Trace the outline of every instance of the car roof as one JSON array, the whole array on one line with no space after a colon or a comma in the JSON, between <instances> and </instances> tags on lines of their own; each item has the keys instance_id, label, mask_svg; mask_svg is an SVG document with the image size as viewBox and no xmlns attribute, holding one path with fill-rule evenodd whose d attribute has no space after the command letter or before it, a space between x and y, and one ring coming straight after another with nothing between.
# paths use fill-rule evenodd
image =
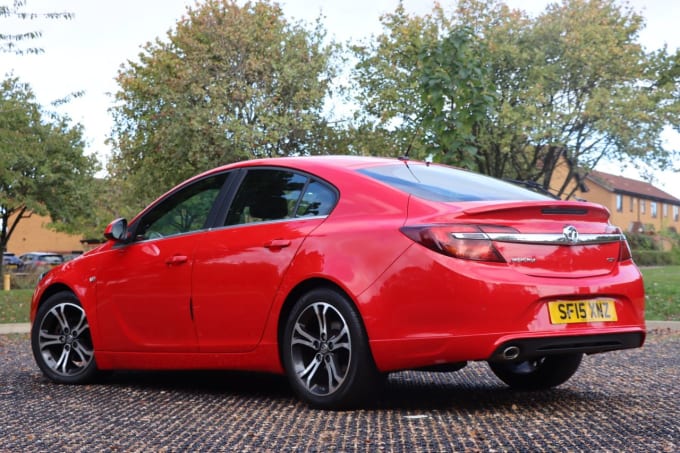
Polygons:
<instances>
[{"instance_id":1,"label":"car roof","mask_svg":"<svg viewBox=\"0 0 680 453\"><path fill-rule=\"evenodd\" d=\"M54 252L29 252L22 255L21 256L34 255L38 255L57 256L62 256L61 254Z\"/></svg>"},{"instance_id":2,"label":"car roof","mask_svg":"<svg viewBox=\"0 0 680 453\"><path fill-rule=\"evenodd\" d=\"M234 168L244 168L256 166L276 166L292 168L312 172L324 169L331 170L341 170L354 171L360 169L383 165L393 165L402 161L400 159L394 158L366 156L346 155L319 155L315 156L304 156L290 157L270 158L247 160L218 167L203 174L208 174Z\"/></svg>"}]
</instances>

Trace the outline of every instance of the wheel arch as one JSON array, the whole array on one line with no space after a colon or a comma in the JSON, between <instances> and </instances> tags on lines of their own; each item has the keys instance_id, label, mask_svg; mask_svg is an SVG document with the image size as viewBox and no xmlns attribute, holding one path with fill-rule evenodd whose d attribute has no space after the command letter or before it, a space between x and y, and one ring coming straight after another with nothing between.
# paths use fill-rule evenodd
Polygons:
<instances>
[{"instance_id":1,"label":"wheel arch","mask_svg":"<svg viewBox=\"0 0 680 453\"><path fill-rule=\"evenodd\" d=\"M283 335L285 328L286 321L296 301L305 293L318 288L325 288L334 290L345 296L357 312L361 326L368 340L368 349L371 354L371 359L375 362L370 345L370 341L363 317L355 300L344 288L332 281L321 277L313 277L298 283L287 295L280 309L277 324L277 340L279 357L280 361L282 356Z\"/></svg>"},{"instance_id":2,"label":"wheel arch","mask_svg":"<svg viewBox=\"0 0 680 453\"><path fill-rule=\"evenodd\" d=\"M72 293L80 302L80 298L77 294L72 288L67 285L63 283L55 283L46 288L41 295L36 305L35 310L37 312L41 306L45 303L45 301L55 294L61 292L66 291Z\"/></svg>"}]
</instances>

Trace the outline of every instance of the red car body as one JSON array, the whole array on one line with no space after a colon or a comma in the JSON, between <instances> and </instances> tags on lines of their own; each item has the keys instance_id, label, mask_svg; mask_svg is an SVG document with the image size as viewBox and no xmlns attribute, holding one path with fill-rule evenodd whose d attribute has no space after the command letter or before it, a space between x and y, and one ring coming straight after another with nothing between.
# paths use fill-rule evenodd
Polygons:
<instances>
[{"instance_id":1,"label":"red car body","mask_svg":"<svg viewBox=\"0 0 680 453\"><path fill-rule=\"evenodd\" d=\"M329 288L349 301L367 341L369 361L379 373L415 368L456 367L468 361L512 362L556 355L591 353L642 346L645 337L643 284L622 233L608 223L609 211L596 204L550 199L518 188L519 197L497 200L488 195L469 201L438 201L402 189L391 173L449 171L447 167L387 159L351 157L312 157L247 161L215 169L192 179L167 193L132 220L124 238L109 230L106 244L49 272L38 285L31 304L36 359L47 357L36 321L40 306L56 294L72 293L87 319L96 369L241 369L293 374L285 365L286 343L281 339L289 323L294 337L296 324L289 320L296 301L314 288ZM336 198L329 213L228 225L237 185L245 185L242 174L254 171L284 170L312 178L302 184L322 183ZM134 236L146 214L190 185L227 172L232 181L221 188L209 217L228 220L185 233L160 238ZM337 406L347 395L324 401L330 390L315 399L299 391L302 397L319 406ZM496 180L453 169L481 187L488 181L494 193ZM297 358L305 366L309 359Z\"/></svg>"}]
</instances>

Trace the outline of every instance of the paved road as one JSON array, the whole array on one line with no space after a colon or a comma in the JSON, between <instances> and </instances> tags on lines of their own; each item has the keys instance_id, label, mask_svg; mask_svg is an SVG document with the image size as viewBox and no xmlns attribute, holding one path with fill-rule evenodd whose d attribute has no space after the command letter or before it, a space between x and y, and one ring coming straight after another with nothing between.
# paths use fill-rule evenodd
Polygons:
<instances>
[{"instance_id":1,"label":"paved road","mask_svg":"<svg viewBox=\"0 0 680 453\"><path fill-rule=\"evenodd\" d=\"M34 365L26 334L0 336L0 451L270 451L274 452L391 451L534 451L679 452L680 448L680 334L668 330L654 330L644 348L586 357L578 373L568 382L555 390L535 393L509 391L481 363L474 363L458 373L399 373L391 376L384 394L358 411L327 412L309 409L294 398L284 379L275 376L217 372L153 373L113 373L101 384L85 386L59 386L45 380Z\"/></svg>"}]
</instances>

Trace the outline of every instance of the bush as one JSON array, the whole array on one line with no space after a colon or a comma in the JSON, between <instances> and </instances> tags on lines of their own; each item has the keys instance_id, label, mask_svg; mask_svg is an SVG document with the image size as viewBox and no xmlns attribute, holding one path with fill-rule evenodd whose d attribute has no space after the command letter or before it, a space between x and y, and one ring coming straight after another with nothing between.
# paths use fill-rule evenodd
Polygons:
<instances>
[{"instance_id":1,"label":"bush","mask_svg":"<svg viewBox=\"0 0 680 453\"><path fill-rule=\"evenodd\" d=\"M26 289L33 290L36 286L41 272L36 272L22 273L18 272L16 273L11 273L10 284L12 289Z\"/></svg>"},{"instance_id":2,"label":"bush","mask_svg":"<svg viewBox=\"0 0 680 453\"><path fill-rule=\"evenodd\" d=\"M676 257L678 255L671 252L667 252L656 250L632 250L633 259L638 266L659 266L676 264Z\"/></svg>"},{"instance_id":3,"label":"bush","mask_svg":"<svg viewBox=\"0 0 680 453\"><path fill-rule=\"evenodd\" d=\"M626 237L629 244L632 250L659 250L659 245L653 236L647 234L633 233L625 233Z\"/></svg>"}]
</instances>

